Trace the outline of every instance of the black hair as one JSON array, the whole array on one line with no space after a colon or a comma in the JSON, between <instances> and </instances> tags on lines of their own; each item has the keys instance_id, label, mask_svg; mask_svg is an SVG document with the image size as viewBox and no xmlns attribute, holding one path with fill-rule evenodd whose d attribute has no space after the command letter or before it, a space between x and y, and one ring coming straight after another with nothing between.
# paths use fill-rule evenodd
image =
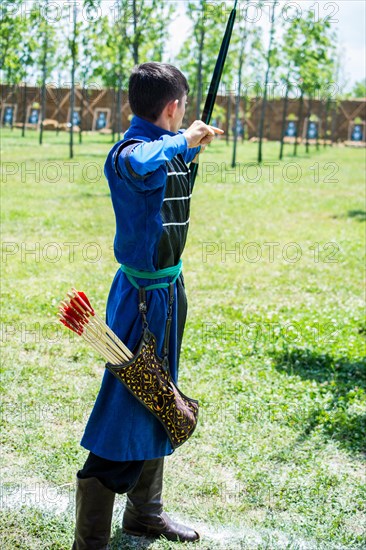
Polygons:
<instances>
[{"instance_id":1,"label":"black hair","mask_svg":"<svg viewBox=\"0 0 366 550\"><path fill-rule=\"evenodd\" d=\"M186 78L181 71L174 66L169 64L154 62L149 62L138 65L134 68L129 79L129 102L133 113L142 118L155 122L158 118L167 104L171 101L177 99L181 101L184 95L189 93L189 86Z\"/></svg>"}]
</instances>

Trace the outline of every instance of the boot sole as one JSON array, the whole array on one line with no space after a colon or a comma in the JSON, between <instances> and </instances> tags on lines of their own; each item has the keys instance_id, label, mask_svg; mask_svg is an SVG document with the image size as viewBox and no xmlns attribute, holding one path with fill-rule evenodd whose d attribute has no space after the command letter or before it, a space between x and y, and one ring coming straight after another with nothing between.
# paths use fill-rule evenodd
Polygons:
<instances>
[{"instance_id":1,"label":"boot sole","mask_svg":"<svg viewBox=\"0 0 366 550\"><path fill-rule=\"evenodd\" d=\"M172 542L199 542L201 538L197 532L198 536L198 538L197 539L193 541L183 540L178 536L174 538L170 538L168 532L167 534L161 533L154 533L140 532L127 529L123 526L122 531L122 532L128 535L132 536L149 538L156 539L163 537Z\"/></svg>"}]
</instances>

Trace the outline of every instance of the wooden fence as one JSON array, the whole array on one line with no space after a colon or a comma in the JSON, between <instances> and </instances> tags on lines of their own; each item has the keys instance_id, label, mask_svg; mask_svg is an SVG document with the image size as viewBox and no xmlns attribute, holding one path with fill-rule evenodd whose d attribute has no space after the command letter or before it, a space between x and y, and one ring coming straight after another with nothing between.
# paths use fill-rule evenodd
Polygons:
<instances>
[{"instance_id":1,"label":"wooden fence","mask_svg":"<svg viewBox=\"0 0 366 550\"><path fill-rule=\"evenodd\" d=\"M366 99L358 99L328 102L313 100L309 103L309 99L305 98L302 110L303 114L299 121L300 99L289 99L286 123L286 133L289 138L295 134L301 138L308 132L310 137L316 136L320 139L331 139L335 142L351 140L365 142ZM96 131L111 132L113 127L117 129L116 92L111 89L104 89L96 86L88 89L76 88L74 126L81 128L85 131ZM38 128L40 120L41 89L33 87L1 85L1 115L0 124L21 127L25 121L27 127ZM70 125L70 89L46 86L46 100L45 129L60 129L67 130ZM262 98L252 98L241 101L239 135L243 133L247 139L256 139L258 135ZM268 100L264 128L264 137L269 140L280 140L281 136L284 98ZM233 133L234 109L235 98L231 96L218 96L217 101L222 115L215 121L228 132ZM121 119L122 131L128 127L131 115L127 95L124 91L122 97ZM186 125L191 122L192 116L185 120ZM189 112L195 113L193 104ZM309 111L312 115L308 121ZM228 115L231 111L230 122Z\"/></svg>"}]
</instances>

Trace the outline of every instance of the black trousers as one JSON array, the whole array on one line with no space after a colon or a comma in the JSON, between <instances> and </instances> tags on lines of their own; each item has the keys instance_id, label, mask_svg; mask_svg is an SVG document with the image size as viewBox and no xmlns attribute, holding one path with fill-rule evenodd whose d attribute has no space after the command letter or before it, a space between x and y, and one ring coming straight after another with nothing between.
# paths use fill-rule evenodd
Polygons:
<instances>
[{"instance_id":1,"label":"black trousers","mask_svg":"<svg viewBox=\"0 0 366 550\"><path fill-rule=\"evenodd\" d=\"M100 457L90 452L83 468L77 474L80 479L84 479L92 477L96 477L105 487L116 493L122 494L131 490L138 480L141 474L145 460L135 461L111 461Z\"/></svg>"}]
</instances>

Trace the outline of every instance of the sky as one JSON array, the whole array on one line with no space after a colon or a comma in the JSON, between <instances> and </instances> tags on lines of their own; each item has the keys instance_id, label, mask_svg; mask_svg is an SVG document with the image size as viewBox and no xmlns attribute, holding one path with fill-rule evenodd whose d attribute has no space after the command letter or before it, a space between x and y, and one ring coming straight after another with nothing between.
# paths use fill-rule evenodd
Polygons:
<instances>
[{"instance_id":1,"label":"sky","mask_svg":"<svg viewBox=\"0 0 366 550\"><path fill-rule=\"evenodd\" d=\"M303 0L291 1L281 0L278 10L285 17L291 18L295 11L301 13L310 8L321 17L329 17L332 24L338 31L342 63L342 68L340 76L340 84L344 86L345 91L350 91L353 87L355 82L365 78L366 57L365 52L366 0L338 0L334 1L324 0L317 1L309 0ZM169 25L171 37L166 49L166 60L172 60L179 50L188 33L191 24L185 13L185 0L175 0L177 10L174 21ZM269 9L270 1L265 2L265 6L261 13L254 11L258 2L251 0L252 15L247 16L253 20L258 16L258 24L263 26L265 44L268 44L269 18ZM234 2L225 2L225 9L228 15ZM244 6L244 1L239 0L238 7ZM212 3L219 6L221 2L216 0Z\"/></svg>"}]
</instances>

